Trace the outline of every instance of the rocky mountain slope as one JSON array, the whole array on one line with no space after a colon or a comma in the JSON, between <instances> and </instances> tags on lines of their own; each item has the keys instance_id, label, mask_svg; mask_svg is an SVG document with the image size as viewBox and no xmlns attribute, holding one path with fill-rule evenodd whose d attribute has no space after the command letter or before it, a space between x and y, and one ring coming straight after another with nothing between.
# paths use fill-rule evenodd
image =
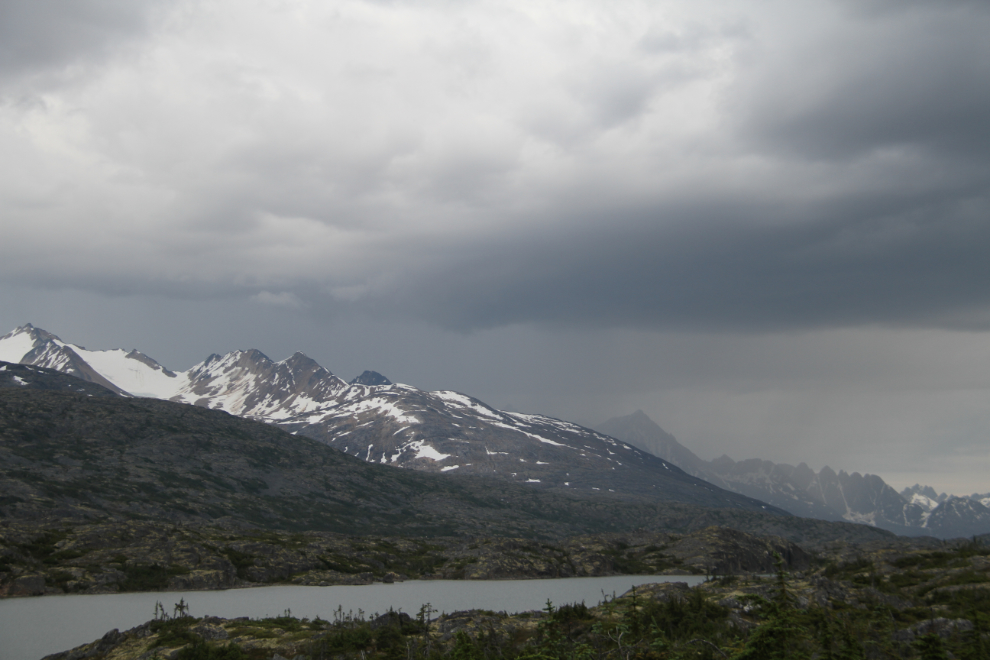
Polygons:
<instances>
[{"instance_id":1,"label":"rocky mountain slope","mask_svg":"<svg viewBox=\"0 0 990 660\"><path fill-rule=\"evenodd\" d=\"M219 525L234 529L246 528L419 536L488 535L554 538L581 533L643 529L685 532L719 524L750 532L782 536L799 543L838 538L859 539L879 538L874 530L852 525L839 525L757 510L700 507L684 503L629 501L607 493L551 492L481 476L426 473L364 462L309 438L293 436L277 427L205 408L151 399L17 386L0 388L0 521L8 526L22 520L41 530L46 525L139 521ZM24 367L41 378L64 379L63 375L40 368Z\"/></svg>"},{"instance_id":2,"label":"rocky mountain slope","mask_svg":"<svg viewBox=\"0 0 990 660\"><path fill-rule=\"evenodd\" d=\"M47 332L27 324L0 338L0 359L56 369L124 393L187 403L281 426L297 435L316 439L366 461L423 471L481 475L559 492L614 493L623 497L762 511L776 510L764 502L720 488L688 474L671 463L593 430L549 417L499 411L474 398L452 391L427 392L407 385L392 383L380 374L367 371L349 384L301 353L276 363L255 349L211 356L185 372L172 372L137 350L92 351L67 343Z\"/></svg>"},{"instance_id":3,"label":"rocky mountain slope","mask_svg":"<svg viewBox=\"0 0 990 660\"><path fill-rule=\"evenodd\" d=\"M658 507L625 507L613 498L589 505L582 500L488 479L423 473L369 464L307 438L294 437L276 427L193 406L156 400L89 396L85 394L24 388L0 388L0 519L43 525L49 520L65 522L147 520L368 534L441 535L487 533L512 536L550 536L638 527L657 516Z\"/></svg>"},{"instance_id":4,"label":"rocky mountain slope","mask_svg":"<svg viewBox=\"0 0 990 660\"><path fill-rule=\"evenodd\" d=\"M923 534L949 538L990 532L990 508L976 496L967 498L938 495L931 489L919 485L900 494L876 475L836 472L827 466L817 473L804 463L794 466L756 459L734 461L726 456L710 461L704 461L688 450L641 411L631 415L611 419L598 426L598 430L673 462L690 474L729 490L762 500L798 515L828 520L843 520L872 525L901 534Z\"/></svg>"}]
</instances>

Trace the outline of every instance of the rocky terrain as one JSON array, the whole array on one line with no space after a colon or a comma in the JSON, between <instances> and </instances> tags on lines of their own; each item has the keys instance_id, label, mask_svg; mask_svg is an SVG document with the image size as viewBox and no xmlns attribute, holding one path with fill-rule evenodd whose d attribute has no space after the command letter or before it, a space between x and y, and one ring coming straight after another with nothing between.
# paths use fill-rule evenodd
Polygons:
<instances>
[{"instance_id":1,"label":"rocky terrain","mask_svg":"<svg viewBox=\"0 0 990 660\"><path fill-rule=\"evenodd\" d=\"M102 523L39 532L28 524L0 527L0 597L48 595L67 593L102 593L218 589L276 584L318 585L363 584L420 579L483 579L583 577L625 574L713 574L764 573L773 569L773 553L781 555L792 569L806 569L813 557L796 545L778 537L760 537L722 528L710 528L687 534L649 533L586 535L551 542L516 538L452 538L355 537L323 532L291 533L262 532L238 533L211 527L178 527L147 523Z\"/></svg>"},{"instance_id":2,"label":"rocky terrain","mask_svg":"<svg viewBox=\"0 0 990 660\"><path fill-rule=\"evenodd\" d=\"M433 619L434 612L425 604L416 617L394 611L370 617L337 611L332 621L299 619L288 616L264 619L226 619L188 616L179 603L172 614L164 607L153 620L126 632L110 631L100 639L45 660L78 660L91 657L111 660L228 658L265 660L283 658L508 658L786 658L986 658L990 652L990 622L986 613L990 595L990 548L978 542L947 544L938 551L888 548L789 575L779 568L775 578L727 576L712 580L692 589L683 583L645 585L591 608L582 603L548 605L543 611L512 614L475 610L456 612Z\"/></svg>"},{"instance_id":3,"label":"rocky terrain","mask_svg":"<svg viewBox=\"0 0 990 660\"><path fill-rule=\"evenodd\" d=\"M631 415L611 419L597 426L599 430L671 462L690 474L728 490L761 500L800 516L869 524L901 534L934 536L940 538L966 537L990 532L990 498L983 502L981 496L963 497L938 496L932 490L917 486L899 493L877 475L837 472L826 466L817 473L804 463L794 466L757 459L735 461L726 456L710 461L700 459L642 412L638 411Z\"/></svg>"}]
</instances>

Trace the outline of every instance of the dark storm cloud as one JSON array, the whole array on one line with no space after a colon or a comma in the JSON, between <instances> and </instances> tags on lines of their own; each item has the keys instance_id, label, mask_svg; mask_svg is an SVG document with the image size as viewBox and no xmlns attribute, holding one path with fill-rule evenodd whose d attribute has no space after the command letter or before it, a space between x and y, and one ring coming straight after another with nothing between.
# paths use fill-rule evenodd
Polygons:
<instances>
[{"instance_id":1,"label":"dark storm cloud","mask_svg":"<svg viewBox=\"0 0 990 660\"><path fill-rule=\"evenodd\" d=\"M990 12L986 3L939 3L851 3L850 10L855 19L839 40L832 35L816 35L784 52L769 48L751 55L760 63L739 79L729 97L732 104L730 114L743 136L762 142L765 148L786 150L801 158L849 159L879 149L950 152L979 159L985 167L990 141L986 125L990 112L990 41L985 38L990 25Z\"/></svg>"},{"instance_id":2,"label":"dark storm cloud","mask_svg":"<svg viewBox=\"0 0 990 660\"><path fill-rule=\"evenodd\" d=\"M683 209L678 219L642 217L605 226L602 222L507 242L488 250L471 250L414 291L403 291L405 299L428 301L425 313L451 326L468 329L526 322L679 329L768 330L884 324L893 325L986 328L990 325L990 261L985 256L990 240L990 200L982 190L983 195L953 200L885 199L831 205L818 218L793 220L771 206L747 209L745 204Z\"/></svg>"},{"instance_id":3,"label":"dark storm cloud","mask_svg":"<svg viewBox=\"0 0 990 660\"><path fill-rule=\"evenodd\" d=\"M63 66L93 57L103 56L121 41L142 34L147 26L148 3L143 1L125 0L31 0L30 2L6 1L0 4L0 78L35 72L46 68Z\"/></svg>"},{"instance_id":4,"label":"dark storm cloud","mask_svg":"<svg viewBox=\"0 0 990 660\"><path fill-rule=\"evenodd\" d=\"M872 325L984 329L990 326L990 268L985 249L990 245L990 65L990 7L984 3L890 3L845 4L840 27L818 31L797 27L794 37L750 42L746 29L729 33L732 38L747 34L743 68L721 97L726 132L712 137L739 148L727 158L762 160L779 179L752 183L745 194L737 194L739 170L713 168L709 180L647 200L634 212L619 198L589 211L560 199L556 221L534 220L533 228L489 243L465 246L460 259L452 259L420 282L407 282L397 299L416 302L411 308L452 328L473 329L528 322L645 328L766 331ZM689 32L687 37L644 36L643 43L677 46L700 41ZM597 85L600 102L609 103L623 78L614 75L612 85ZM795 200L793 190L819 191Z\"/></svg>"},{"instance_id":5,"label":"dark storm cloud","mask_svg":"<svg viewBox=\"0 0 990 660\"><path fill-rule=\"evenodd\" d=\"M71 87L32 78L23 86L45 100L36 106L0 105L0 193L8 232L0 270L6 281L30 286L70 286L108 294L251 300L320 317L360 310L463 330L522 324L758 331L880 325L985 328L990 308L985 260L990 212L990 6L985 3L786 2L619 4L379 3L343 0L331 7L304 3L174 3L151 19L140 4L105 2L4 4L0 18L0 62L10 71L38 70L92 57L100 64L73 72ZM99 60L130 37L142 56Z\"/></svg>"}]
</instances>

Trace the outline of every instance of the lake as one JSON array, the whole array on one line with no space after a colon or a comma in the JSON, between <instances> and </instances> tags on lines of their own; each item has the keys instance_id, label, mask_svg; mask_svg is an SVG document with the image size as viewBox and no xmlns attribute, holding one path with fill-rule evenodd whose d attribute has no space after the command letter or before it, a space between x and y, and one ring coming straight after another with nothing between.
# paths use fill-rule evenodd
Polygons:
<instances>
[{"instance_id":1,"label":"lake","mask_svg":"<svg viewBox=\"0 0 990 660\"><path fill-rule=\"evenodd\" d=\"M368 616L393 608L415 616L424 603L430 603L435 610L447 613L469 609L517 612L542 609L549 598L555 605L584 602L590 606L600 602L603 595L620 595L632 587L647 583L680 581L694 586L705 579L700 576L654 576L581 578L479 581L416 580L401 583L327 587L277 586L218 591L130 593L123 594L50 596L0 600L0 660L35 660L97 639L114 628L124 631L153 618L155 604L160 601L170 614L181 598L187 603L193 616L247 617L258 618L283 615L287 610L297 617L333 619L333 612L339 607L357 614L360 609Z\"/></svg>"}]
</instances>

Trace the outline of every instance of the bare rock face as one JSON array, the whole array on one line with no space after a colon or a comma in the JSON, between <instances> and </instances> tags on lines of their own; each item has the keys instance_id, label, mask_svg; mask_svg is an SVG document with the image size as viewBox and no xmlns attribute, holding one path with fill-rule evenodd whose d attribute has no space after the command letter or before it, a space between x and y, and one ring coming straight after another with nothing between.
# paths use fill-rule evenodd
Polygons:
<instances>
[{"instance_id":1,"label":"bare rock face","mask_svg":"<svg viewBox=\"0 0 990 660\"><path fill-rule=\"evenodd\" d=\"M45 594L45 579L43 575L39 574L17 576L8 583L0 587L0 596L6 597L27 596L36 596Z\"/></svg>"}]
</instances>

